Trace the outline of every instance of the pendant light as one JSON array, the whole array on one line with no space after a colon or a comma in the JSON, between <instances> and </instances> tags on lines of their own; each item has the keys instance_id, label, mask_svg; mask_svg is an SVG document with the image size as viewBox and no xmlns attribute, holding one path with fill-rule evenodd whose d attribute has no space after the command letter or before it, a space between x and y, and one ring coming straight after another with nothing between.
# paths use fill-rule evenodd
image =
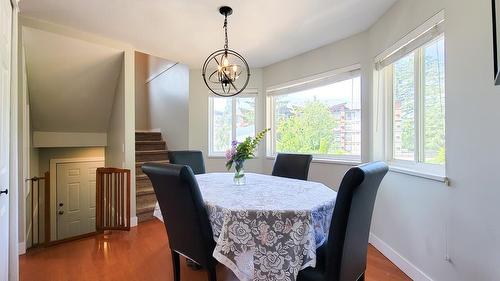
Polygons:
<instances>
[{"instance_id":1,"label":"pendant light","mask_svg":"<svg viewBox=\"0 0 500 281\"><path fill-rule=\"evenodd\" d=\"M224 48L216 51L209 55L203 66L202 75L205 83L211 92L219 96L227 97L234 96L242 92L248 84L250 77L250 69L245 59L240 54L233 50L229 49L227 31L227 17L232 14L233 10L227 6L223 6L219 8L219 12L224 16L224 26L223 24L225 39Z\"/></svg>"}]
</instances>

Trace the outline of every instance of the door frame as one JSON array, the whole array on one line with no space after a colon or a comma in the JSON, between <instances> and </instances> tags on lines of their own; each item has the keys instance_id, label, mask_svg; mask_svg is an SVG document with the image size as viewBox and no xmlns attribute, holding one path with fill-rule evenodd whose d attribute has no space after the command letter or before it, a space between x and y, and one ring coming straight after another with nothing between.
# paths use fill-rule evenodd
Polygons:
<instances>
[{"instance_id":1,"label":"door frame","mask_svg":"<svg viewBox=\"0 0 500 281\"><path fill-rule=\"evenodd\" d=\"M57 195L57 164L73 163L97 162L101 161L105 163L105 157L90 157L88 158L70 158L50 159L50 178L51 176L50 185L50 225L51 231L50 238L50 242L57 241L57 215L56 217L57 209L56 203Z\"/></svg>"},{"instance_id":2,"label":"door frame","mask_svg":"<svg viewBox=\"0 0 500 281\"><path fill-rule=\"evenodd\" d=\"M8 271L9 280L14 281L19 279L19 248L18 225L19 219L18 215L19 211L18 192L18 188L21 175L19 173L19 161L22 161L18 144L19 139L18 132L19 88L19 73L18 66L19 60L18 56L19 52L19 0L9 0L12 6L11 27L11 64L10 99L10 138L9 143L10 147L9 160L9 172L10 176L9 183L9 238Z\"/></svg>"}]
</instances>

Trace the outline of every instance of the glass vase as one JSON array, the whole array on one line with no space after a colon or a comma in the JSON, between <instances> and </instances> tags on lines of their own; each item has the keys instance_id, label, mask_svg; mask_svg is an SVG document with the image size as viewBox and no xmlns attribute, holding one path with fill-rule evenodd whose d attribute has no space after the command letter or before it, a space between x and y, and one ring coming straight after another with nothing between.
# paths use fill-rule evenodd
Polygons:
<instances>
[{"instance_id":1,"label":"glass vase","mask_svg":"<svg viewBox=\"0 0 500 281\"><path fill-rule=\"evenodd\" d=\"M235 185L245 185L246 181L243 164L244 166L244 161L240 161L235 163L235 172L233 180Z\"/></svg>"}]
</instances>

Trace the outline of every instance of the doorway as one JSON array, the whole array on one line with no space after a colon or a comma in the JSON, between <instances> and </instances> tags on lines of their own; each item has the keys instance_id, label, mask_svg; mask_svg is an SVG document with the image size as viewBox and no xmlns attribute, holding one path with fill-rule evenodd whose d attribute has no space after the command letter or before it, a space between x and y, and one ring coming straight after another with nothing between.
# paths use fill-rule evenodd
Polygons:
<instances>
[{"instance_id":1,"label":"doorway","mask_svg":"<svg viewBox=\"0 0 500 281\"><path fill-rule=\"evenodd\" d=\"M51 227L56 236L53 240L61 240L76 237L95 232L96 230L96 169L104 166L104 159L53 159L51 162L51 173L54 174L55 184L55 193L50 195L56 200L50 200L54 204L50 207L55 211L51 213L56 217Z\"/></svg>"},{"instance_id":2,"label":"doorway","mask_svg":"<svg viewBox=\"0 0 500 281\"><path fill-rule=\"evenodd\" d=\"M0 36L0 280L7 280L9 273L9 233L10 229L9 224L9 198L8 194L9 180L10 125L10 101L11 89L10 85L11 75L11 34L12 12L11 2L8 0L1 0L0 5Z\"/></svg>"}]
</instances>

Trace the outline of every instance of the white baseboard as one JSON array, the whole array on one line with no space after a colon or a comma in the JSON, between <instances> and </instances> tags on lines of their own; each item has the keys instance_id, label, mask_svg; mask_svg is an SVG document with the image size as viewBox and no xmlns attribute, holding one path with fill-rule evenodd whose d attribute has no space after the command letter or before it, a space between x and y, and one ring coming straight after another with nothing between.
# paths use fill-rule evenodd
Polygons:
<instances>
[{"instance_id":1,"label":"white baseboard","mask_svg":"<svg viewBox=\"0 0 500 281\"><path fill-rule=\"evenodd\" d=\"M19 242L18 247L18 255L22 255L26 253L26 242Z\"/></svg>"},{"instance_id":2,"label":"white baseboard","mask_svg":"<svg viewBox=\"0 0 500 281\"><path fill-rule=\"evenodd\" d=\"M131 222L131 227L136 227L138 224L138 220L137 216L133 216L135 217L131 217L130 224Z\"/></svg>"},{"instance_id":3,"label":"white baseboard","mask_svg":"<svg viewBox=\"0 0 500 281\"><path fill-rule=\"evenodd\" d=\"M434 281L422 271L414 265L404 257L397 252L385 242L372 233L370 233L369 242L371 244L392 262L402 271L407 275L413 280L420 281Z\"/></svg>"}]
</instances>

